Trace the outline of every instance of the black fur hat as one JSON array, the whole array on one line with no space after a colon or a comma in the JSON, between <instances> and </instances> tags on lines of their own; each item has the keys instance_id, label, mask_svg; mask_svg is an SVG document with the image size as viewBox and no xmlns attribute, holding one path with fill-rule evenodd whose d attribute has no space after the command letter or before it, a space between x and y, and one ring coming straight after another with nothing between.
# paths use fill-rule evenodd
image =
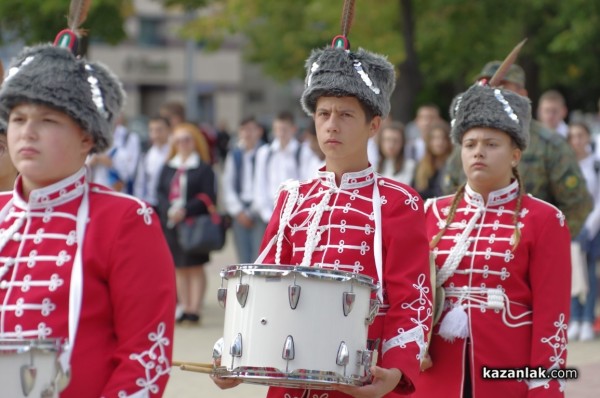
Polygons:
<instances>
[{"instance_id":1,"label":"black fur hat","mask_svg":"<svg viewBox=\"0 0 600 398\"><path fill-rule=\"evenodd\" d=\"M498 129L508 134L522 151L526 148L529 142L529 131L531 119L531 107L530 100L511 91L501 89L477 83L453 99L450 109L450 114L452 121L451 138L456 144L460 144L466 131L475 127L486 127Z\"/></svg>"},{"instance_id":2,"label":"black fur hat","mask_svg":"<svg viewBox=\"0 0 600 398\"><path fill-rule=\"evenodd\" d=\"M0 119L8 119L9 112L19 104L32 102L52 107L68 115L80 124L83 129L93 137L95 142L92 152L102 152L110 146L114 122L121 111L124 99L124 94L120 81L104 66L75 56L68 48L54 46L48 44L25 48L12 62L0 91Z\"/></svg>"},{"instance_id":3,"label":"black fur hat","mask_svg":"<svg viewBox=\"0 0 600 398\"><path fill-rule=\"evenodd\" d=\"M393 65L383 56L361 49L355 52L341 48L328 47L323 49L314 50L306 62L306 71L305 88L301 98L301 104L305 112L309 115L314 115L317 99L322 96L354 96L362 103L372 110L374 114L384 118L390 113L390 97L395 85L395 74Z\"/></svg>"}]
</instances>

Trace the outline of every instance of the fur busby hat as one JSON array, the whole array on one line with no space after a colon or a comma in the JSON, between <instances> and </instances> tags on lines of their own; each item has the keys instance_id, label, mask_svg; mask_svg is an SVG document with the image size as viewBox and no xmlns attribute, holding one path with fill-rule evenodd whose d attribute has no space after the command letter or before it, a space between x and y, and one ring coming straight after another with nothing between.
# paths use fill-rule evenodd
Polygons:
<instances>
[{"instance_id":1,"label":"fur busby hat","mask_svg":"<svg viewBox=\"0 0 600 398\"><path fill-rule=\"evenodd\" d=\"M13 61L0 91L0 117L7 120L11 109L22 103L34 102L54 108L68 115L78 122L85 131L93 136L95 143L93 151L101 152L110 146L113 124L121 109L124 97L120 82L108 69L97 63L90 63L73 55L69 49L50 45L41 45L25 49Z\"/></svg>"},{"instance_id":2,"label":"fur busby hat","mask_svg":"<svg viewBox=\"0 0 600 398\"><path fill-rule=\"evenodd\" d=\"M355 52L350 51L350 44L347 38L354 16L354 0L345 0L342 12L341 25L342 34L334 37L331 47L314 50L306 61L306 73L305 86L301 99L302 108L310 116L314 115L317 99L322 96L353 96L372 111L374 115L386 118L390 111L390 97L395 85L395 73L393 65L384 56L370 52L360 48Z\"/></svg>"},{"instance_id":3,"label":"fur busby hat","mask_svg":"<svg viewBox=\"0 0 600 398\"><path fill-rule=\"evenodd\" d=\"M466 131L475 127L483 127L494 128L506 132L515 142L522 151L527 147L529 140L529 128L531 120L531 105L529 99L510 91L479 84L475 84L454 99L450 109L450 115L452 119L451 137L455 143L460 144Z\"/></svg>"},{"instance_id":4,"label":"fur busby hat","mask_svg":"<svg viewBox=\"0 0 600 398\"><path fill-rule=\"evenodd\" d=\"M90 1L72 1L69 19L70 29L66 29L59 33L54 44L44 44L26 48L12 61L0 90L0 119L8 119L9 112L16 106L23 103L36 103L54 108L72 117L94 140L93 152L102 152L110 146L114 122L121 111L124 99L124 93L120 82L106 67L98 63L90 62L76 55L78 37L76 33L79 25L86 17Z\"/></svg>"},{"instance_id":5,"label":"fur busby hat","mask_svg":"<svg viewBox=\"0 0 600 398\"><path fill-rule=\"evenodd\" d=\"M305 112L310 115L314 114L317 100L320 96L353 96L373 111L374 115L385 117L390 113L390 97L395 85L395 73L392 64L383 56L361 49L356 52L352 52L342 48L326 48L318 50L314 50L306 62L307 76L305 80L305 88L301 98L301 103Z\"/></svg>"},{"instance_id":6,"label":"fur busby hat","mask_svg":"<svg viewBox=\"0 0 600 398\"><path fill-rule=\"evenodd\" d=\"M450 107L451 127L451 137L454 143L460 144L466 131L475 127L485 127L498 129L507 133L521 150L525 149L529 142L529 131L531 119L531 105L530 100L511 91L496 87L511 69L517 56L525 42L525 40L516 46L497 69L490 80L476 83L463 93L454 98Z\"/></svg>"}]
</instances>

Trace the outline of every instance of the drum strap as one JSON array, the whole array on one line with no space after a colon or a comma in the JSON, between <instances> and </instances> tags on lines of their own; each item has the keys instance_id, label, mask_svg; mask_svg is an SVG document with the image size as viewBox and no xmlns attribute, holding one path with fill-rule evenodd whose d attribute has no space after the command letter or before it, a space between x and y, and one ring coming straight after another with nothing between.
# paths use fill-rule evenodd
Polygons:
<instances>
[{"instance_id":1,"label":"drum strap","mask_svg":"<svg viewBox=\"0 0 600 398\"><path fill-rule=\"evenodd\" d=\"M77 330L80 317L83 292L83 275L82 252L84 244L85 231L88 220L89 210L89 185L86 181L84 184L84 192L82 196L82 201L78 209L76 223L77 247L71 273L69 299L69 310L68 327L69 331L68 342L68 346L60 356L59 359L63 371L67 372L70 368L70 360L74 347Z\"/></svg>"},{"instance_id":2,"label":"drum strap","mask_svg":"<svg viewBox=\"0 0 600 398\"><path fill-rule=\"evenodd\" d=\"M373 198L372 196L375 229L374 238L374 256L376 269L379 283L378 284L377 296L381 304L383 304L383 295L382 291L383 287L383 277L382 270L383 266L382 251L382 233L381 210L381 199L378 187L378 181L376 175L374 177Z\"/></svg>"}]
</instances>

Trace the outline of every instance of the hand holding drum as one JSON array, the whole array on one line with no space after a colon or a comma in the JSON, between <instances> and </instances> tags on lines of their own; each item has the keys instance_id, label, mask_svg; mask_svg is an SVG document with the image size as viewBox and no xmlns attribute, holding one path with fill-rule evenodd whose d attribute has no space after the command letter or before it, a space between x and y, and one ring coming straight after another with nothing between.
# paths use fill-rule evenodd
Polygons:
<instances>
[{"instance_id":1,"label":"hand holding drum","mask_svg":"<svg viewBox=\"0 0 600 398\"><path fill-rule=\"evenodd\" d=\"M388 369L376 366L372 366L370 370L373 377L372 383L361 387L338 384L335 389L356 398L379 398L384 396L395 388L399 382L402 376L402 372L396 368Z\"/></svg>"}]
</instances>

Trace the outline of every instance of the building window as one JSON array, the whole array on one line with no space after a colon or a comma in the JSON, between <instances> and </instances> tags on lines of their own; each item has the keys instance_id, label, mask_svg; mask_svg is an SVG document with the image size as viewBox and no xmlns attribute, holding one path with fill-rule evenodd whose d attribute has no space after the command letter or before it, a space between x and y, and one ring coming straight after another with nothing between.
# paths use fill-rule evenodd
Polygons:
<instances>
[{"instance_id":1,"label":"building window","mask_svg":"<svg viewBox=\"0 0 600 398\"><path fill-rule=\"evenodd\" d=\"M214 125L215 117L214 101L214 97L212 93L208 94L202 94L198 96L198 112L199 114L198 121Z\"/></svg>"},{"instance_id":2,"label":"building window","mask_svg":"<svg viewBox=\"0 0 600 398\"><path fill-rule=\"evenodd\" d=\"M153 47L160 46L164 45L166 41L163 33L164 21L163 19L152 17L140 17L139 21L140 25L138 40L140 46Z\"/></svg>"}]
</instances>

